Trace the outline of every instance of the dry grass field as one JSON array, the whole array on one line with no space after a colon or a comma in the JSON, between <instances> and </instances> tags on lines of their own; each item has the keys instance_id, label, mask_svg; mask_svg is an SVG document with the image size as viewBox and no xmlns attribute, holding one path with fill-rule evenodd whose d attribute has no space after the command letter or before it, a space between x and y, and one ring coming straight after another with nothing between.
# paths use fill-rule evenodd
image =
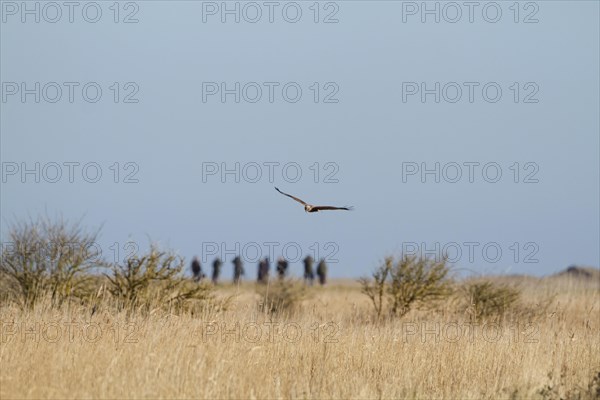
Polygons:
<instances>
[{"instance_id":1,"label":"dry grass field","mask_svg":"<svg viewBox=\"0 0 600 400\"><path fill-rule=\"evenodd\" d=\"M157 307L146 312L118 311L106 301L95 306L72 302L51 308L49 301L41 301L30 310L5 302L0 308L2 335L0 347L0 399L23 398L201 398L205 399L344 398L376 399L421 398L482 399L488 398L600 399L600 280L565 276L542 278L511 277L501 279L521 286L522 296L519 307L501 317L474 322L450 300L433 309L412 310L400 318L375 319L371 302L354 281L334 281L324 287L311 287L295 308L276 314L265 313L260 306L261 297L254 284L222 285L216 291L217 298L231 297L225 310L207 307L203 310L171 312Z\"/></svg>"}]
</instances>

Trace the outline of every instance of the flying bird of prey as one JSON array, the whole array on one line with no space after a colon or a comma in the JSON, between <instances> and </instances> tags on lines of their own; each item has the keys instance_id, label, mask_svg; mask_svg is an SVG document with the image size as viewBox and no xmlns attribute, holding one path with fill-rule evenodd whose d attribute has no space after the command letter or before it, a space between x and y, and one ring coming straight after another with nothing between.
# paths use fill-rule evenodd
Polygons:
<instances>
[{"instance_id":1,"label":"flying bird of prey","mask_svg":"<svg viewBox=\"0 0 600 400\"><path fill-rule=\"evenodd\" d=\"M316 206L309 204L298 198L289 194L285 193L281 191L276 187L274 188L280 193L295 200L303 205L304 205L304 210L309 213L327 210L352 210L354 207L346 207L324 206Z\"/></svg>"}]
</instances>

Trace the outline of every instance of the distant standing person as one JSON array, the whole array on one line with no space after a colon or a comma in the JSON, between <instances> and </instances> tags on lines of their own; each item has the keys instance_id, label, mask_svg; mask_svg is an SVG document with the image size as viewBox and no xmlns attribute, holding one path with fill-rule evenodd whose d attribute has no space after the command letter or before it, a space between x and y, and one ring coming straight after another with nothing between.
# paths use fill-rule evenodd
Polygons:
<instances>
[{"instance_id":1,"label":"distant standing person","mask_svg":"<svg viewBox=\"0 0 600 400\"><path fill-rule=\"evenodd\" d=\"M239 282L241 275L244 275L243 264L242 259L238 256L236 256L232 262L234 266L234 284L236 284Z\"/></svg>"},{"instance_id":2,"label":"distant standing person","mask_svg":"<svg viewBox=\"0 0 600 400\"><path fill-rule=\"evenodd\" d=\"M218 281L220 274L222 263L221 259L220 258L216 258L213 262L212 266L213 268L212 276L212 280L215 285L219 282Z\"/></svg>"},{"instance_id":3,"label":"distant standing person","mask_svg":"<svg viewBox=\"0 0 600 400\"><path fill-rule=\"evenodd\" d=\"M314 281L314 273L313 268L314 260L311 255L307 255L303 261L304 263L304 275L305 283L307 283L312 286Z\"/></svg>"},{"instance_id":4,"label":"distant standing person","mask_svg":"<svg viewBox=\"0 0 600 400\"><path fill-rule=\"evenodd\" d=\"M289 265L287 260L285 258L281 257L278 259L277 266L277 271L279 278L280 279L284 279L285 276Z\"/></svg>"},{"instance_id":5,"label":"distant standing person","mask_svg":"<svg viewBox=\"0 0 600 400\"><path fill-rule=\"evenodd\" d=\"M270 266L269 259L270 258L266 257L265 258L259 261L258 268L258 280L257 278L258 283L262 283L265 284L268 282L269 278L269 274Z\"/></svg>"},{"instance_id":6,"label":"distant standing person","mask_svg":"<svg viewBox=\"0 0 600 400\"><path fill-rule=\"evenodd\" d=\"M260 259L259 263L258 264L257 282L260 283L265 283L265 275L264 277L265 271L265 259Z\"/></svg>"},{"instance_id":7,"label":"distant standing person","mask_svg":"<svg viewBox=\"0 0 600 400\"><path fill-rule=\"evenodd\" d=\"M197 257L194 257L191 263L191 268L194 279L194 281L199 282L205 276L202 272L201 266L200 262Z\"/></svg>"},{"instance_id":8,"label":"distant standing person","mask_svg":"<svg viewBox=\"0 0 600 400\"><path fill-rule=\"evenodd\" d=\"M327 266L324 259L321 259L317 267L317 274L319 278L319 282L322 286L326 283L327 271Z\"/></svg>"},{"instance_id":9,"label":"distant standing person","mask_svg":"<svg viewBox=\"0 0 600 400\"><path fill-rule=\"evenodd\" d=\"M264 283L267 283L269 279L270 271L270 261L268 257L265 257L264 260L264 264L263 277Z\"/></svg>"}]
</instances>

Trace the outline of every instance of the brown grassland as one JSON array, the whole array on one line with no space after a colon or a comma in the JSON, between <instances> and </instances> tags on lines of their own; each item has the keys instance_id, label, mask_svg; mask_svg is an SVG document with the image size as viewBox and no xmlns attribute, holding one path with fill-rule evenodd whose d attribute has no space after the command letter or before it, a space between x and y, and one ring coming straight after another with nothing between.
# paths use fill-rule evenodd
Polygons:
<instances>
[{"instance_id":1,"label":"brown grassland","mask_svg":"<svg viewBox=\"0 0 600 400\"><path fill-rule=\"evenodd\" d=\"M428 398L477 399L487 398L600 399L600 280L566 276L537 278L518 277L489 279L519 285L522 295L517 306L494 318L474 320L450 297L433 308L412 309L401 317L376 318L371 302L355 281L333 281L323 287L311 287L290 307L278 313L268 313L262 305L272 285L257 290L254 283L222 284L214 291L215 300L199 308L175 309L156 304L148 309L118 309L101 286L93 302L68 301L56 307L49 298L38 300L34 307L27 308L8 301L0 302L1 337L0 350L0 398L201 398L205 399L300 398L394 398Z\"/></svg>"}]
</instances>

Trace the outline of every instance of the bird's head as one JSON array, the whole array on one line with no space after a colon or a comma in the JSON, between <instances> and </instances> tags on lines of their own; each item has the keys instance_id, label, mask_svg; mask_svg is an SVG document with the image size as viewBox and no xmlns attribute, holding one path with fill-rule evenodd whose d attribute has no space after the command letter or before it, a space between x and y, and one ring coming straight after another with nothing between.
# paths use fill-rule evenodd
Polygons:
<instances>
[{"instance_id":1,"label":"bird's head","mask_svg":"<svg viewBox=\"0 0 600 400\"><path fill-rule=\"evenodd\" d=\"M310 212L312 208L313 207L309 205L305 205L304 208L305 212Z\"/></svg>"}]
</instances>

